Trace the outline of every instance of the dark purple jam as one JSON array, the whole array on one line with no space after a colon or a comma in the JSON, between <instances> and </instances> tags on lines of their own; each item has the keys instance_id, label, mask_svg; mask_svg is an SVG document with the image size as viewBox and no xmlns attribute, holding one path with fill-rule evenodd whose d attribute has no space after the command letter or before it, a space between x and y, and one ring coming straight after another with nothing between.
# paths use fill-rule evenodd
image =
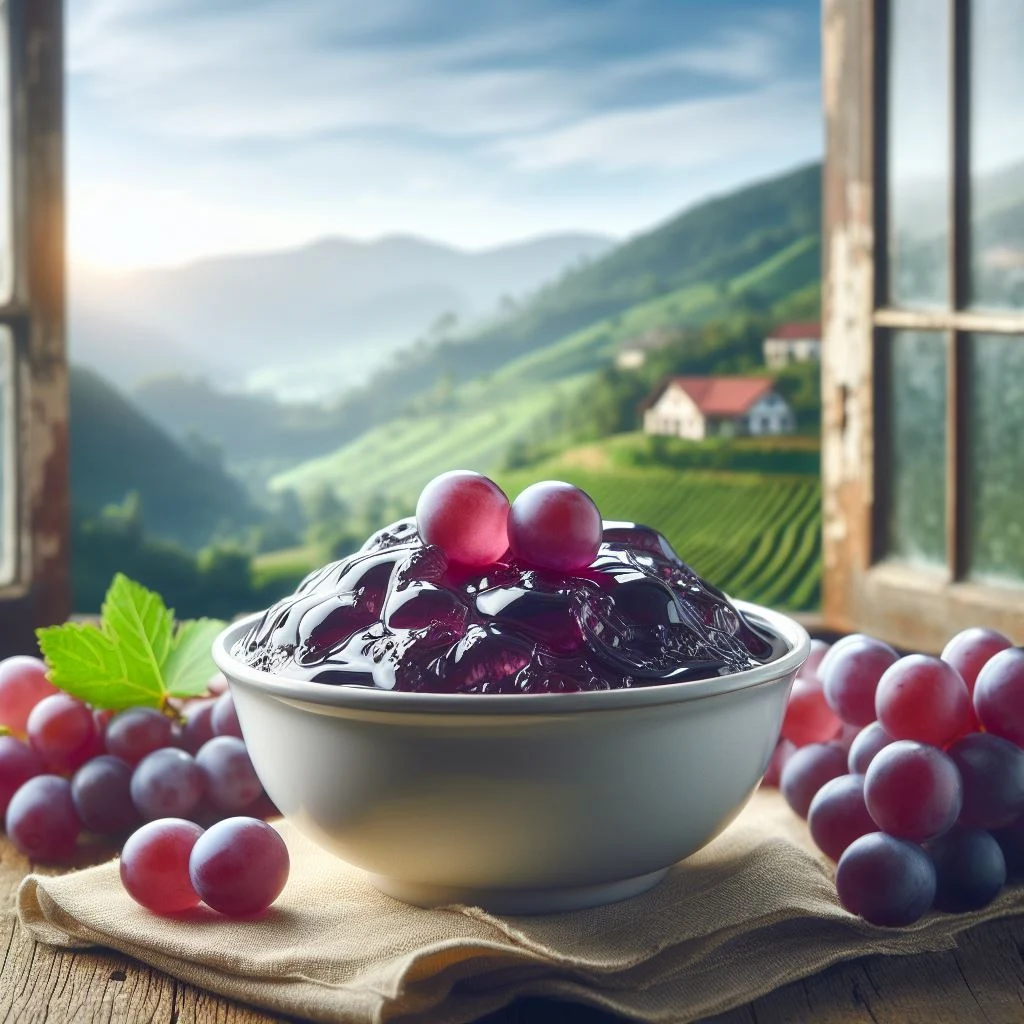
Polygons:
<instances>
[{"instance_id":1,"label":"dark purple jam","mask_svg":"<svg viewBox=\"0 0 1024 1024\"><path fill-rule=\"evenodd\" d=\"M606 522L599 554L587 569L565 574L533 569L505 559L483 570L468 570L449 563L440 548L422 544L411 518L378 531L356 554L311 573L293 594L271 607L231 651L235 658L258 669L324 684L357 684L391 690L448 693L538 694L626 688L700 679L740 671L771 660L783 652L780 642L748 621L720 591L705 582L679 558L662 535L647 527L625 522Z\"/></svg>"}]
</instances>

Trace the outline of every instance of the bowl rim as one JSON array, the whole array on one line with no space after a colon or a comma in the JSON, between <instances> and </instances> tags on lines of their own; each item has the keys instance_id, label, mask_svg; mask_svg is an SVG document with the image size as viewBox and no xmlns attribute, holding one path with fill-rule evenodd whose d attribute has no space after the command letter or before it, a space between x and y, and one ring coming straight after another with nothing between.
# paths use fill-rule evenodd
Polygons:
<instances>
[{"instance_id":1,"label":"bowl rim","mask_svg":"<svg viewBox=\"0 0 1024 1024\"><path fill-rule=\"evenodd\" d=\"M293 679L247 666L230 656L231 647L264 613L257 612L233 623L219 634L212 646L213 660L230 682L280 698L327 707L400 713L489 714L541 715L604 711L681 703L767 684L789 675L795 676L810 652L810 636L798 622L783 613L748 602L734 601L734 606L787 643L788 651L774 661L736 673L686 682L657 684L645 687L559 694L441 694L387 690L364 686L329 685Z\"/></svg>"}]
</instances>

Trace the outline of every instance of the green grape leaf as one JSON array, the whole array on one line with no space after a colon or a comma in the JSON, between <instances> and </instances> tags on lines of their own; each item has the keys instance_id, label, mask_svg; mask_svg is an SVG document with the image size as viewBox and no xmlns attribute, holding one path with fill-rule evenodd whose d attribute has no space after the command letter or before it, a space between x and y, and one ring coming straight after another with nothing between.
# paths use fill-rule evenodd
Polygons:
<instances>
[{"instance_id":1,"label":"green grape leaf","mask_svg":"<svg viewBox=\"0 0 1024 1024\"><path fill-rule=\"evenodd\" d=\"M97 708L121 709L133 706L161 706L164 699L162 681L148 673L144 663L139 674L134 671L137 667L123 656L123 650L101 629L92 625L71 623L37 630L39 645L49 667L49 677L55 686Z\"/></svg>"},{"instance_id":2,"label":"green grape leaf","mask_svg":"<svg viewBox=\"0 0 1024 1024\"><path fill-rule=\"evenodd\" d=\"M169 697L187 697L202 694L215 670L209 647L224 624L208 618L182 624L175 635L173 611L167 608L161 596L119 573L114 579L104 600L100 625L73 623L39 629L35 633L49 669L49 677L55 686L97 708L118 710L135 706L164 707Z\"/></svg>"},{"instance_id":3,"label":"green grape leaf","mask_svg":"<svg viewBox=\"0 0 1024 1024\"><path fill-rule=\"evenodd\" d=\"M182 624L174 638L172 649L163 667L164 683L167 693L174 697L188 697L201 695L207 691L208 683L217 670L211 655L211 647L214 640L224 627L224 623L218 620L203 618Z\"/></svg>"}]
</instances>

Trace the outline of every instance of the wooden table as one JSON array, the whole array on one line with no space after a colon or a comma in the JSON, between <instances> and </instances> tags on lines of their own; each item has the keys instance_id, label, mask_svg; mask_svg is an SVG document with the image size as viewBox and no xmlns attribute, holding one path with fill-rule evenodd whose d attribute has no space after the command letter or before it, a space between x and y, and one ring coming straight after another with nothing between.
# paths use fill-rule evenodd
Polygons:
<instances>
[{"instance_id":1,"label":"wooden table","mask_svg":"<svg viewBox=\"0 0 1024 1024\"><path fill-rule=\"evenodd\" d=\"M940 1022L1002 1024L1024 1021L1024 916L984 926L962 935L956 951L907 957L872 957L840 965L811 978L787 986L716 1019L714 1024L790 1024L801 1021L829 1024L933 1024ZM62 1024L139 1024L263 1024L283 1020L187 985L116 953L61 952L33 942L20 927L13 908L13 896L22 877L35 868L0 837L0 1024ZM487 1024L549 1021L564 1024L611 1024L618 1019L578 1006L525 1000L485 1019Z\"/></svg>"}]
</instances>

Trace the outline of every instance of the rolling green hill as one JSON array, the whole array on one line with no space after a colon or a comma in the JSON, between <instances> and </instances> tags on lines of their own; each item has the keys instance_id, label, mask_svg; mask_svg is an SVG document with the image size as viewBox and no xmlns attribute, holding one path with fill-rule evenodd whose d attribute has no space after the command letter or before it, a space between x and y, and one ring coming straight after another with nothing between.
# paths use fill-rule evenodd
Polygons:
<instances>
[{"instance_id":1,"label":"rolling green hill","mask_svg":"<svg viewBox=\"0 0 1024 1024\"><path fill-rule=\"evenodd\" d=\"M567 406L585 401L592 373L611 364L621 344L654 328L690 329L740 315L789 316L789 306L804 313L816 299L820 275L820 165L813 165L699 205L546 287L524 308L473 333L408 354L403 363L377 379L379 402L358 433L332 451L274 475L270 489L307 492L326 484L347 500L358 502L378 493L412 496L436 473L456 465L490 472L514 443L532 439ZM398 411L390 399L396 388L406 396Z\"/></svg>"},{"instance_id":2,"label":"rolling green hill","mask_svg":"<svg viewBox=\"0 0 1024 1024\"><path fill-rule=\"evenodd\" d=\"M259 518L243 488L219 466L188 454L103 378L89 370L72 366L70 377L70 451L72 503L78 516L97 513L108 505L122 503L129 492L138 492L147 533L194 548L207 544L218 531L231 532Z\"/></svg>"}]
</instances>

